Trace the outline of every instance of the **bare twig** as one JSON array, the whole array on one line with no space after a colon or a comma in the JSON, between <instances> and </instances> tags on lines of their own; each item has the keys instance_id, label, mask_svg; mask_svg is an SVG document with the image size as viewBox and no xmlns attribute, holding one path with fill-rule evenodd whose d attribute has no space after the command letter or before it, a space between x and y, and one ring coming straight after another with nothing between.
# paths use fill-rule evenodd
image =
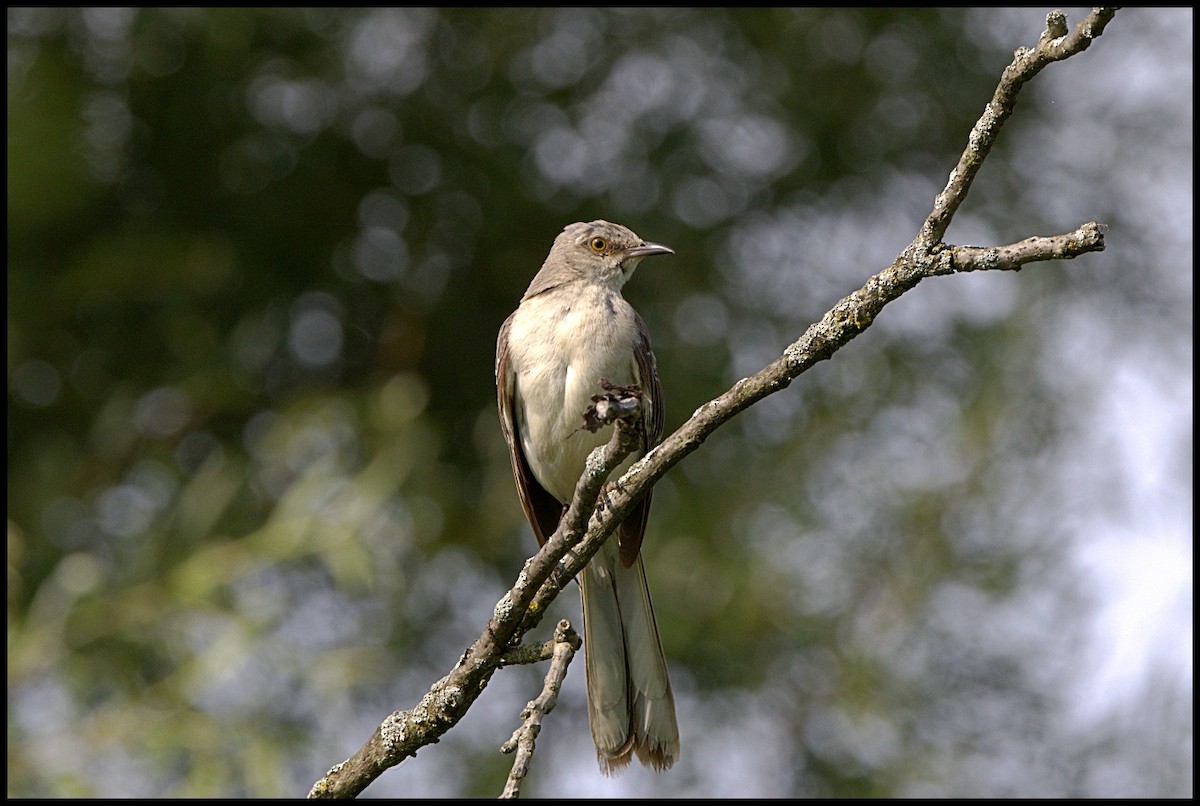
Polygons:
<instances>
[{"instance_id":1,"label":"bare twig","mask_svg":"<svg viewBox=\"0 0 1200 806\"><path fill-rule=\"evenodd\" d=\"M552 661L546 675L542 691L534 700L529 702L522 714L523 724L515 730L511 738L501 746L501 751L507 754L516 753L514 763L501 797L506 798L516 798L520 796L520 787L530 768L536 740L540 730L543 717L551 712L555 706L570 663L582 641L567 620L562 620L557 625L552 646Z\"/></svg>"},{"instance_id":2,"label":"bare twig","mask_svg":"<svg viewBox=\"0 0 1200 806\"><path fill-rule=\"evenodd\" d=\"M965 272L983 270L1018 270L1027 263L1055 259L1070 259L1086 253L1102 249L1105 227L1095 222L1088 222L1072 233L1051 237L1031 237L1010 245L999 247L949 246L950 257L944 273Z\"/></svg>"},{"instance_id":3,"label":"bare twig","mask_svg":"<svg viewBox=\"0 0 1200 806\"><path fill-rule=\"evenodd\" d=\"M946 187L936 198L933 209L923 225L918 240L928 246L941 241L955 212L965 199L970 186L995 142L1001 128L1015 108L1018 93L1024 85L1050 63L1067 58L1088 48L1093 40L1102 34L1105 27L1116 13L1117 8L1096 8L1076 26L1074 33L1068 34L1065 15L1056 9L1047 15L1047 28L1033 49L1022 47L1015 51L1013 60L1005 70L991 100L970 133L967 146L949 177Z\"/></svg>"},{"instance_id":4,"label":"bare twig","mask_svg":"<svg viewBox=\"0 0 1200 806\"><path fill-rule=\"evenodd\" d=\"M947 246L942 239L1005 122L1012 113L1020 88L1048 64L1084 51L1112 18L1116 9L1100 8L1094 9L1069 33L1061 11L1047 15L1047 28L1033 49L1020 48L1003 74L991 101L968 137L968 145L916 237L892 263L838 303L773 362L698 409L689 420L606 489L603 508L595 508L606 478L631 451L639 424L618 418L612 439L590 455L571 504L556 533L525 564L513 588L499 601L487 626L450 673L436 683L413 709L392 713L353 757L333 768L311 788L310 797L355 796L384 771L435 741L461 718L511 651L511 645L537 624L563 585L589 561L637 502L653 484L725 422L768 395L785 388L801 374L832 355L869 326L884 307L927 277L980 270L1014 270L1034 261L1071 258L1104 249L1103 225L1091 222L1063 235L1031 238L1003 247Z\"/></svg>"},{"instance_id":5,"label":"bare twig","mask_svg":"<svg viewBox=\"0 0 1200 806\"><path fill-rule=\"evenodd\" d=\"M537 663L552 659L558 641L557 637L543 642L515 647L504 652L500 659L500 668L516 665L525 665Z\"/></svg>"}]
</instances>

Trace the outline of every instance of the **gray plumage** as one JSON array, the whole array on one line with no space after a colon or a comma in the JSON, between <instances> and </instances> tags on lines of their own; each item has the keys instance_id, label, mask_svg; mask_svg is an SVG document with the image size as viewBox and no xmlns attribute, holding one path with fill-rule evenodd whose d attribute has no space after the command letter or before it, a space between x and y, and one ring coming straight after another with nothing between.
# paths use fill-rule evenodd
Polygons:
<instances>
[{"instance_id":1,"label":"gray plumage","mask_svg":"<svg viewBox=\"0 0 1200 806\"><path fill-rule=\"evenodd\" d=\"M526 291L517 310L502 324L497 343L496 376L500 418L523 508L540 545L555 531L591 450L610 438L604 430L594 434L582 429L582 415L600 389L600 378L624 385L636 384L643 390L644 444L612 476L617 476L661 439L663 426L662 392L645 323L619 292L644 257L672 253L672 249L644 241L626 227L604 221L571 224L556 238L548 257ZM639 551L646 526L651 497L648 493L620 526L617 533L579 575L584 618L584 642L590 724L602 770L609 773L622 769L635 753L641 762L661 771L671 766L679 755L679 737L669 679Z\"/></svg>"}]
</instances>

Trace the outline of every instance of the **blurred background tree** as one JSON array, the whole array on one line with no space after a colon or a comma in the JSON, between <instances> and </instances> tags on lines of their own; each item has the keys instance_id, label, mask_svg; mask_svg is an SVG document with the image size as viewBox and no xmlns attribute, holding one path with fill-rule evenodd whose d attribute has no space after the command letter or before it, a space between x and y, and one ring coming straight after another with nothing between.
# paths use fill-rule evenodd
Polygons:
<instances>
[{"instance_id":1,"label":"blurred background tree","mask_svg":"<svg viewBox=\"0 0 1200 806\"><path fill-rule=\"evenodd\" d=\"M8 9L8 795L13 796L296 796L364 741L387 712L411 706L474 637L534 543L518 507L494 410L494 336L565 223L604 217L677 249L626 290L650 326L668 398L667 428L767 360L910 241L1015 48L1037 40L1044 10L688 9L101 9ZM1192 794L1192 9L1122 11L1091 51L1045 71L1027 90L948 239L990 245L1100 220L1111 226L1106 253L1009 275L956 277L923 284L832 360L726 427L657 487L646 558L679 703L684 759L670 773L600 777L586 724L580 667L545 729L527 794L705 796L1184 796ZM457 730L372 785L367 796L496 795L509 763L497 751L540 684L540 669L503 670Z\"/></svg>"}]
</instances>

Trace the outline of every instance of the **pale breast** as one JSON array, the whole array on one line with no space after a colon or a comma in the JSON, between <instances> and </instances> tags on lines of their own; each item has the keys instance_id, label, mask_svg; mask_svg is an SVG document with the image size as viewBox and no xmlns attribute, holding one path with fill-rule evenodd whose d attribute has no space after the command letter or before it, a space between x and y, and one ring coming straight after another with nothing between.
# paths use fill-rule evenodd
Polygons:
<instances>
[{"instance_id":1,"label":"pale breast","mask_svg":"<svg viewBox=\"0 0 1200 806\"><path fill-rule=\"evenodd\" d=\"M582 430L583 415L594 395L601 393L601 377L620 384L638 383L637 370L633 352L637 332L632 311L621 296L602 288L588 287L569 295L564 288L523 301L513 318L510 334L510 365L514 374L517 425L527 461L541 485L562 501L570 500L589 451L608 440L611 432L606 429L594 434Z\"/></svg>"}]
</instances>

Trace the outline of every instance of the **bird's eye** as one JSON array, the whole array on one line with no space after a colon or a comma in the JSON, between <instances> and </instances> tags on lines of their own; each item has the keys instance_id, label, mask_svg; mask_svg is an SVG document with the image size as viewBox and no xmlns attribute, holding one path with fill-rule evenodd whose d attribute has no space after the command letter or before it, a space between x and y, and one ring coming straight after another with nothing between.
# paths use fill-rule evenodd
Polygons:
<instances>
[{"instance_id":1,"label":"bird's eye","mask_svg":"<svg viewBox=\"0 0 1200 806\"><path fill-rule=\"evenodd\" d=\"M597 236L590 241L590 247L596 252L603 252L607 246L606 240Z\"/></svg>"}]
</instances>

